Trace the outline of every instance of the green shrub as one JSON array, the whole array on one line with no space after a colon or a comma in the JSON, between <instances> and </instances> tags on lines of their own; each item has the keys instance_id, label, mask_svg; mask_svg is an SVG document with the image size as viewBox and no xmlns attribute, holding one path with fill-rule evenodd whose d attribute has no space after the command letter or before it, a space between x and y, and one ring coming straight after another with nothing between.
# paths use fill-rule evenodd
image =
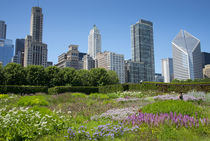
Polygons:
<instances>
[{"instance_id":1,"label":"green shrub","mask_svg":"<svg viewBox=\"0 0 210 141\"><path fill-rule=\"evenodd\" d=\"M99 87L99 93L111 93L121 91L121 92L125 90L124 89L122 85L123 84L116 84L114 85L108 85Z\"/></svg>"},{"instance_id":2,"label":"green shrub","mask_svg":"<svg viewBox=\"0 0 210 141\"><path fill-rule=\"evenodd\" d=\"M87 95L83 93L72 93L71 95L74 97L78 97L83 98L87 97Z\"/></svg>"},{"instance_id":3,"label":"green shrub","mask_svg":"<svg viewBox=\"0 0 210 141\"><path fill-rule=\"evenodd\" d=\"M0 94L0 99L8 98L9 96L6 94Z\"/></svg>"},{"instance_id":4,"label":"green shrub","mask_svg":"<svg viewBox=\"0 0 210 141\"><path fill-rule=\"evenodd\" d=\"M98 92L98 87L84 86L55 86L57 87L49 88L48 93L51 94L58 94L68 92L79 92L87 94L94 93Z\"/></svg>"},{"instance_id":5,"label":"green shrub","mask_svg":"<svg viewBox=\"0 0 210 141\"><path fill-rule=\"evenodd\" d=\"M0 85L0 93L7 93L22 94L32 94L40 92L45 93L49 92L48 91L48 87L42 86L26 86L10 85Z\"/></svg>"},{"instance_id":6,"label":"green shrub","mask_svg":"<svg viewBox=\"0 0 210 141\"><path fill-rule=\"evenodd\" d=\"M93 93L89 95L89 98L98 99L110 99L108 98L110 97L105 94L97 93Z\"/></svg>"},{"instance_id":7,"label":"green shrub","mask_svg":"<svg viewBox=\"0 0 210 141\"><path fill-rule=\"evenodd\" d=\"M154 113L152 114L161 113L169 113L171 112L184 115L195 116L197 113L197 118L203 118L207 115L205 115L202 108L195 105L191 102L187 102L179 100L167 100L165 101L160 101L147 105L142 108L142 112L147 113Z\"/></svg>"},{"instance_id":8,"label":"green shrub","mask_svg":"<svg viewBox=\"0 0 210 141\"><path fill-rule=\"evenodd\" d=\"M50 104L46 101L45 97L41 96L24 96L20 98L18 102L18 105L21 106L35 106L33 105L46 106Z\"/></svg>"}]
</instances>

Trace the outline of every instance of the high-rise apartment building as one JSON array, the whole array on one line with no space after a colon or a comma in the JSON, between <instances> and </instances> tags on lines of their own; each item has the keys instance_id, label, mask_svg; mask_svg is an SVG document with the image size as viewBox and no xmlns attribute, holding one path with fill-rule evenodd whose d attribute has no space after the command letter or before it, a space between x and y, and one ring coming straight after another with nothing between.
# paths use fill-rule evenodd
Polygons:
<instances>
[{"instance_id":1,"label":"high-rise apartment building","mask_svg":"<svg viewBox=\"0 0 210 141\"><path fill-rule=\"evenodd\" d=\"M144 75L144 80L147 81L154 81L155 72L154 57L154 50L153 31L153 23L149 21L143 20L142 19L132 26L131 24L131 36L132 54L132 61L136 62L140 62L144 63L145 68Z\"/></svg>"},{"instance_id":2,"label":"high-rise apartment building","mask_svg":"<svg viewBox=\"0 0 210 141\"><path fill-rule=\"evenodd\" d=\"M6 39L6 26L5 21L0 20L0 39Z\"/></svg>"},{"instance_id":3,"label":"high-rise apartment building","mask_svg":"<svg viewBox=\"0 0 210 141\"><path fill-rule=\"evenodd\" d=\"M164 78L164 82L169 83L172 81L174 76L173 71L173 59L171 58L166 58L161 60L162 64L162 75Z\"/></svg>"},{"instance_id":4,"label":"high-rise apartment building","mask_svg":"<svg viewBox=\"0 0 210 141\"><path fill-rule=\"evenodd\" d=\"M57 67L62 68L68 67L72 67L79 70L79 69L83 69L83 64L82 60L80 60L78 48L78 45L69 45L69 51L66 53L61 54L58 58L58 64L56 64Z\"/></svg>"},{"instance_id":5,"label":"high-rise apartment building","mask_svg":"<svg viewBox=\"0 0 210 141\"><path fill-rule=\"evenodd\" d=\"M105 68L107 70L112 70L116 72L118 76L120 83L125 83L125 76L124 59L124 55L118 54L111 52L106 52L108 51L102 53L98 53L96 57L97 63L97 67L100 68Z\"/></svg>"},{"instance_id":6,"label":"high-rise apartment building","mask_svg":"<svg viewBox=\"0 0 210 141\"><path fill-rule=\"evenodd\" d=\"M210 78L210 64L206 65L205 66L203 69L203 78Z\"/></svg>"},{"instance_id":7,"label":"high-rise apartment building","mask_svg":"<svg viewBox=\"0 0 210 141\"><path fill-rule=\"evenodd\" d=\"M200 45L200 40L195 37L189 33L185 31L181 30L177 35L172 42L173 61L174 75L174 79L183 80L190 79L194 80L195 79L200 79L203 77L202 70L202 61Z\"/></svg>"},{"instance_id":8,"label":"high-rise apartment building","mask_svg":"<svg viewBox=\"0 0 210 141\"><path fill-rule=\"evenodd\" d=\"M24 58L24 65L25 67L29 65L41 65L45 67L47 67L47 55L48 51L47 48L47 44L42 43L43 24L43 18L42 9L39 7L34 7L32 8L31 17L30 33L31 34L27 36L25 40Z\"/></svg>"},{"instance_id":9,"label":"high-rise apartment building","mask_svg":"<svg viewBox=\"0 0 210 141\"><path fill-rule=\"evenodd\" d=\"M101 36L100 32L96 26L95 24L94 26L90 31L88 38L88 53L93 59L97 59L96 58L97 53L101 52Z\"/></svg>"},{"instance_id":10,"label":"high-rise apartment building","mask_svg":"<svg viewBox=\"0 0 210 141\"><path fill-rule=\"evenodd\" d=\"M200 53L202 54L202 66L204 69L205 65L206 65L210 64L210 53L204 52Z\"/></svg>"},{"instance_id":11,"label":"high-rise apartment building","mask_svg":"<svg viewBox=\"0 0 210 141\"><path fill-rule=\"evenodd\" d=\"M23 66L24 66L24 53L25 39L16 39L15 50L15 56L13 58L13 62L20 64Z\"/></svg>"},{"instance_id":12,"label":"high-rise apartment building","mask_svg":"<svg viewBox=\"0 0 210 141\"><path fill-rule=\"evenodd\" d=\"M135 62L130 60L126 60L125 63L125 82L128 83L139 83L143 81L144 81L144 76L145 72L144 74L145 70L144 63L142 62Z\"/></svg>"},{"instance_id":13,"label":"high-rise apartment building","mask_svg":"<svg viewBox=\"0 0 210 141\"><path fill-rule=\"evenodd\" d=\"M89 70L93 68L95 68L95 61L91 56L87 54L87 56L86 54L83 58L83 69Z\"/></svg>"},{"instance_id":14,"label":"high-rise apartment building","mask_svg":"<svg viewBox=\"0 0 210 141\"><path fill-rule=\"evenodd\" d=\"M12 62L12 58L14 55L14 46L12 42L12 40L6 39L0 39L0 63L1 61L3 66L4 66L11 62Z\"/></svg>"},{"instance_id":15,"label":"high-rise apartment building","mask_svg":"<svg viewBox=\"0 0 210 141\"><path fill-rule=\"evenodd\" d=\"M163 76L159 73L155 73L155 82L164 82L164 76Z\"/></svg>"}]
</instances>

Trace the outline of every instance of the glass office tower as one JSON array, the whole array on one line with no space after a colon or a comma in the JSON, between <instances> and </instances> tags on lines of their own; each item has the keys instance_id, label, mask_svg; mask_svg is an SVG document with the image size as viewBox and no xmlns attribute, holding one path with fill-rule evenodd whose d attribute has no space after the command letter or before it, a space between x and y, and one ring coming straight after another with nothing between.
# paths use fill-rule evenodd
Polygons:
<instances>
[{"instance_id":1,"label":"glass office tower","mask_svg":"<svg viewBox=\"0 0 210 141\"><path fill-rule=\"evenodd\" d=\"M154 59L154 52L153 33L153 23L149 21L143 20L142 19L135 24L131 26L131 36L132 54L132 61L137 62L143 62L145 67L144 76L144 80L147 81L154 81L155 72Z\"/></svg>"},{"instance_id":2,"label":"glass office tower","mask_svg":"<svg viewBox=\"0 0 210 141\"><path fill-rule=\"evenodd\" d=\"M195 79L201 79L202 77L202 61L200 45L200 40L195 37L189 33L185 31L181 30L172 42L173 60L174 75L174 79L183 80L190 79L194 80Z\"/></svg>"},{"instance_id":3,"label":"glass office tower","mask_svg":"<svg viewBox=\"0 0 210 141\"><path fill-rule=\"evenodd\" d=\"M0 62L2 62L3 66L4 66L11 62L12 60L12 58L14 54L14 46L12 42L12 40L4 39L0 39Z\"/></svg>"}]
</instances>

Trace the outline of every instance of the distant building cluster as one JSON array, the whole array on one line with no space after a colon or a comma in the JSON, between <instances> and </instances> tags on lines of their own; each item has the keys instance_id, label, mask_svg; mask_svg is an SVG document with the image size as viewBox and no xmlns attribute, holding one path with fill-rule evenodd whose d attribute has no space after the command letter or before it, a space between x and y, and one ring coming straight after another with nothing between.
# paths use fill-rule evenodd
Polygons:
<instances>
[{"instance_id":1,"label":"distant building cluster","mask_svg":"<svg viewBox=\"0 0 210 141\"><path fill-rule=\"evenodd\" d=\"M201 52L200 40L195 37L186 31L181 30L173 40L172 43L172 51L173 53L172 58L165 58L161 60L162 66L162 74L158 73L155 73L154 48L153 25L151 21L141 19L135 24L131 25L130 29L131 33L131 52L132 58L125 61L124 55L108 51L102 51L101 38L100 31L95 24L90 31L88 37L88 48L87 53L79 52L79 45L70 44L67 51L58 56L58 63L54 65L60 68L71 67L78 70L83 69L89 70L93 68L104 68L107 70L115 71L118 76L120 83L140 83L144 81L149 81L164 82L168 83L175 79L181 80L192 79L210 78L210 53L205 52ZM42 8L38 7L32 7L31 14L30 35L27 35L25 39L17 38L15 44L15 49L12 40L6 39L6 31L7 27L5 21L0 21L0 64L4 66L11 62L14 62L20 64L25 67L29 65L40 65L46 67L53 66L53 62L48 61L48 51L47 44L43 43L42 39L43 33L43 17Z\"/></svg>"}]
</instances>

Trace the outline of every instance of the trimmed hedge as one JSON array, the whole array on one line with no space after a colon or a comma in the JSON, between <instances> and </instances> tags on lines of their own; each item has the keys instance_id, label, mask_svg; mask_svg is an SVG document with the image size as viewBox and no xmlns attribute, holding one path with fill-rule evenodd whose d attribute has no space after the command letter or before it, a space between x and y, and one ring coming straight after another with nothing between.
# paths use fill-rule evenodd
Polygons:
<instances>
[{"instance_id":1,"label":"trimmed hedge","mask_svg":"<svg viewBox=\"0 0 210 141\"><path fill-rule=\"evenodd\" d=\"M44 86L27 86L11 85L0 85L0 93L6 93L4 94L8 93L21 94L21 95L26 94L32 94L40 92L44 93L48 93L48 87Z\"/></svg>"},{"instance_id":2,"label":"trimmed hedge","mask_svg":"<svg viewBox=\"0 0 210 141\"><path fill-rule=\"evenodd\" d=\"M109 93L121 91L121 92L125 90L123 89L127 86L123 84L114 84L116 85L112 85L100 86L99 89L99 93Z\"/></svg>"},{"instance_id":3,"label":"trimmed hedge","mask_svg":"<svg viewBox=\"0 0 210 141\"><path fill-rule=\"evenodd\" d=\"M48 93L51 94L58 94L68 92L79 92L87 94L93 93L97 93L98 91L98 87L84 86L55 86L57 87L50 88L48 89Z\"/></svg>"}]
</instances>

